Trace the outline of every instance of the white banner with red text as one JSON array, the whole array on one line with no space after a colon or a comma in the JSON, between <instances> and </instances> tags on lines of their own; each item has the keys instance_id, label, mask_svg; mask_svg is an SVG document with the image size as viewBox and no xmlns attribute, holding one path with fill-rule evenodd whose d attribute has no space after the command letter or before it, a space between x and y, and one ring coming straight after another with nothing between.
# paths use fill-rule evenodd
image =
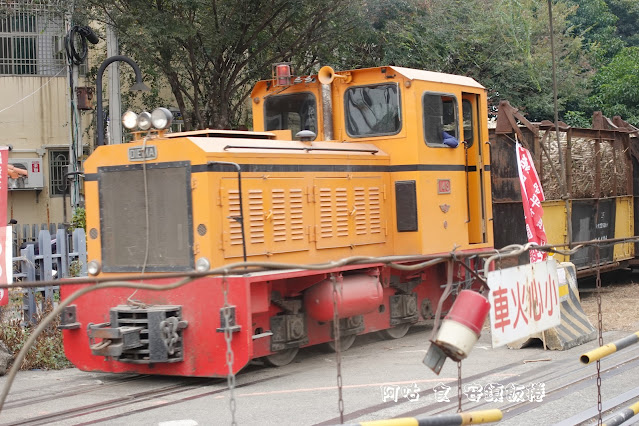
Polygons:
<instances>
[{"instance_id":1,"label":"white banner with red text","mask_svg":"<svg viewBox=\"0 0 639 426\"><path fill-rule=\"evenodd\" d=\"M560 325L560 313L557 263L551 258L544 261L488 272L487 281L490 290L489 295L492 343L493 348L504 345Z\"/></svg>"}]
</instances>

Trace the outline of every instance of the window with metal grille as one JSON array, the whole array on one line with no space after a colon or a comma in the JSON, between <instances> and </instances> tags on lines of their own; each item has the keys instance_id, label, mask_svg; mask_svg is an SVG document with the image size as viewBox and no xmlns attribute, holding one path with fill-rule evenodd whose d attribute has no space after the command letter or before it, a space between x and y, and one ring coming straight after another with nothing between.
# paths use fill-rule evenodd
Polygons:
<instances>
[{"instance_id":1,"label":"window with metal grille","mask_svg":"<svg viewBox=\"0 0 639 426\"><path fill-rule=\"evenodd\" d=\"M68 172L69 160L69 151L68 150L49 150L49 171L50 195L63 195L65 189L64 175Z\"/></svg>"},{"instance_id":2,"label":"window with metal grille","mask_svg":"<svg viewBox=\"0 0 639 426\"><path fill-rule=\"evenodd\" d=\"M64 20L49 5L36 3L27 4L23 2L9 1L6 14L0 16L0 75L56 75L62 71L66 63L65 59L63 42L64 32Z\"/></svg>"}]
</instances>

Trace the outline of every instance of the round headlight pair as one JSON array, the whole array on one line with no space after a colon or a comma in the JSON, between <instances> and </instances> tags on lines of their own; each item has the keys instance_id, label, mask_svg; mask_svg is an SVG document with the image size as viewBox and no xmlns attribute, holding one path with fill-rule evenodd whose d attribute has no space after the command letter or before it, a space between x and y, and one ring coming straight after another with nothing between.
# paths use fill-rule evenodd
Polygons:
<instances>
[{"instance_id":1,"label":"round headlight pair","mask_svg":"<svg viewBox=\"0 0 639 426\"><path fill-rule=\"evenodd\" d=\"M165 108L157 108L151 113L145 111L139 114L139 115L134 112L129 110L123 115L122 120L124 127L130 130L137 128L143 131L149 130L152 127L158 130L162 130L167 129L171 125L173 117L171 112Z\"/></svg>"}]
</instances>

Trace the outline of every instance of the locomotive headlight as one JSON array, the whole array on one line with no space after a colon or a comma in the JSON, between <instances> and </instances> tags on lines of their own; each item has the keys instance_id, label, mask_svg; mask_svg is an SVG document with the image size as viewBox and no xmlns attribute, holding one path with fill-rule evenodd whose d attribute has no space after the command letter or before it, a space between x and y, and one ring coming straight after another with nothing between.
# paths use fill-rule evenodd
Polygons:
<instances>
[{"instance_id":1,"label":"locomotive headlight","mask_svg":"<svg viewBox=\"0 0 639 426\"><path fill-rule=\"evenodd\" d=\"M101 269L101 266L99 262L95 260L91 260L87 265L87 273L92 276L95 276L100 273Z\"/></svg>"},{"instance_id":2,"label":"locomotive headlight","mask_svg":"<svg viewBox=\"0 0 639 426\"><path fill-rule=\"evenodd\" d=\"M136 113L132 111L128 110L122 117L122 123L124 127L130 130L134 129L136 127L138 118Z\"/></svg>"},{"instance_id":3,"label":"locomotive headlight","mask_svg":"<svg viewBox=\"0 0 639 426\"><path fill-rule=\"evenodd\" d=\"M159 130L163 130L168 128L171 125L173 117L172 113L168 109L160 107L154 110L151 115L151 120L153 127Z\"/></svg>"},{"instance_id":4,"label":"locomotive headlight","mask_svg":"<svg viewBox=\"0 0 639 426\"><path fill-rule=\"evenodd\" d=\"M205 272L209 270L211 265L209 260L207 258L203 257L199 258L196 262L196 271L201 272Z\"/></svg>"},{"instance_id":5,"label":"locomotive headlight","mask_svg":"<svg viewBox=\"0 0 639 426\"><path fill-rule=\"evenodd\" d=\"M137 119L137 124L139 129L145 131L150 129L152 125L151 116L151 114L145 111L141 113L140 113Z\"/></svg>"}]
</instances>

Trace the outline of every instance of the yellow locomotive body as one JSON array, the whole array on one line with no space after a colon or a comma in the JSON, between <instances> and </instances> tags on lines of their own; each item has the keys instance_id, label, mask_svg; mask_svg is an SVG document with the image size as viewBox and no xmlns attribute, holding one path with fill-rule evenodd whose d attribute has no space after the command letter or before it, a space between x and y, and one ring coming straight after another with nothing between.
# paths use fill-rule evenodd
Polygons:
<instances>
[{"instance_id":1,"label":"yellow locomotive body","mask_svg":"<svg viewBox=\"0 0 639 426\"><path fill-rule=\"evenodd\" d=\"M157 148L157 157L145 163L161 164L187 162L191 168L192 224L180 224L182 231L162 229L169 244L173 235L185 244L192 238L195 257L207 256L215 266L242 258L240 224L232 218L240 215L237 177L233 168L210 163L229 162L241 164L247 253L249 259L298 263L318 263L355 255L379 256L433 254L458 249L492 247L490 183L487 149L488 131L483 117L487 117L485 89L470 78L393 67L349 71L349 83L336 78L332 84L332 98L341 101L349 89L384 85L397 87L399 129L390 134L385 129L379 134L351 135L346 128L345 109L342 102L333 102L334 136L329 140L324 139L321 84L316 81L289 86L284 89L264 81L257 84L252 95L255 132L199 131L147 140L145 145ZM312 141L280 141L266 129L265 104L272 98L294 96L307 93L317 101L317 137ZM425 134L428 130L423 108L425 95L440 97L447 103L454 103L457 131L470 146L453 148L427 143ZM98 172L98 168L124 167L141 169L141 161L130 160L129 153L144 142L101 147L85 162L85 172L89 177ZM88 216L88 229L101 227L98 181L88 178L86 186ZM133 220L141 221L143 210L128 213L123 210L113 215L113 230L103 229L109 235ZM87 242L92 258L101 261L102 235ZM167 200L184 185L182 181L164 189ZM208 229L204 236L196 231L201 223ZM132 191L133 185L127 185L122 191ZM186 209L186 193L180 201ZM135 199L143 196L138 188Z\"/></svg>"},{"instance_id":2,"label":"yellow locomotive body","mask_svg":"<svg viewBox=\"0 0 639 426\"><path fill-rule=\"evenodd\" d=\"M99 147L84 164L89 258L104 277L139 272L150 273L213 268L246 260L304 265L319 264L354 256L385 257L409 263L450 250L480 252L493 247L486 90L470 78L389 66L336 73L324 67L318 76L300 77L283 82L278 78L257 83L252 93L254 132L207 130L183 133L139 133L132 143ZM244 274L228 278L204 278L177 291L157 292L140 291L133 297L130 290L101 290L78 298L73 324L85 324L64 330L68 357L82 369L210 376L226 374L220 283L229 284L228 297L234 308L233 348L236 353L236 371L253 358L265 356L278 365L289 359L277 355L298 347L331 341L331 325L326 313L314 311L316 302L327 312L332 302L316 296L331 274L339 274L339 283L352 300L339 300L340 319L357 323L342 334L355 335L431 318L447 276L444 263L412 272L394 272L379 261L324 270ZM119 340L132 324L122 320L155 310L161 312L163 328L174 315L179 357L165 354L166 337L153 337L151 320L139 329L141 343L110 349L108 344L95 346L97 341ZM474 278L457 265L455 279L470 285ZM83 284L63 289L64 297Z\"/></svg>"}]
</instances>

